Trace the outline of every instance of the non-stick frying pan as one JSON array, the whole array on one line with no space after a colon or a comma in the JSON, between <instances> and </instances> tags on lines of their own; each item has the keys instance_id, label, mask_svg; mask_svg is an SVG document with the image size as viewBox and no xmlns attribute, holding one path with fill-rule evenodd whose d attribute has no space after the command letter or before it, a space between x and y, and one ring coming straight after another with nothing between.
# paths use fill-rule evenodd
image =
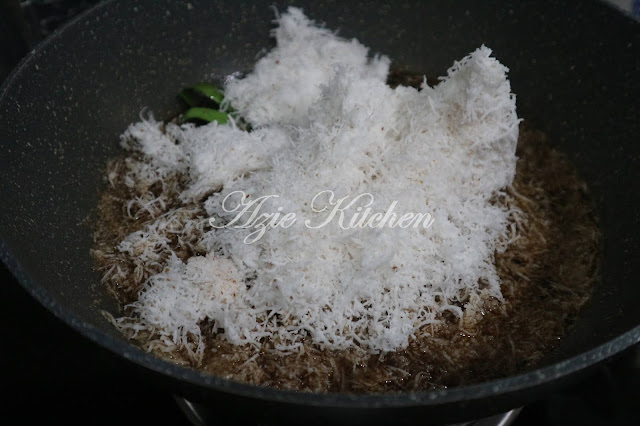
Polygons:
<instances>
[{"instance_id":1,"label":"non-stick frying pan","mask_svg":"<svg viewBox=\"0 0 640 426\"><path fill-rule=\"evenodd\" d=\"M640 178L640 24L598 2L542 1L508 4L497 1L360 2L298 1L311 17L395 59L395 64L430 75L442 75L450 63L484 43L494 49L495 55L509 67L513 91L517 94L519 115L546 132L555 146L569 155L591 189L603 234L601 280L590 303L567 335L536 371L476 385L415 394L379 395L306 394L246 385L210 376L156 358L129 343L100 315L100 310L116 311L116 306L100 285L89 251L92 244L91 224L107 159L119 155L118 136L147 106L163 119L177 113L176 92L188 84L250 69L258 53L274 43L267 36L273 21L272 2L142 1L107 1L69 24L28 56L5 83L0 94L0 255L24 287L52 312L88 338L136 364L171 391L216 407L222 418L251 419L263 422L366 422L459 420L518 406L640 340L640 236ZM247 409L229 413L229 402L246 402ZM286 2L274 2L281 11Z\"/></svg>"}]
</instances>

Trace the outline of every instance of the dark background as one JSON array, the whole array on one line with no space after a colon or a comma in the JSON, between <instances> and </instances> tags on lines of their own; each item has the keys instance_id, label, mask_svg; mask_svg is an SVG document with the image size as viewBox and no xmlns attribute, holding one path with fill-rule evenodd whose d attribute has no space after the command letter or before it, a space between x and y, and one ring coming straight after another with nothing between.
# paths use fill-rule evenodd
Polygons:
<instances>
[{"instance_id":1,"label":"dark background","mask_svg":"<svg viewBox=\"0 0 640 426\"><path fill-rule=\"evenodd\" d=\"M0 420L3 424L30 424L56 422L67 424L107 424L130 425L163 424L188 425L187 421L170 394L140 378L121 360L93 344L62 323L31 298L0 263L0 311L2 315L2 387L5 391ZM555 393L525 408L513 425L625 425L640 424L640 349L637 345L596 370L593 375L563 392ZM70 18L98 1L94 0L48 0L32 1L0 0L0 83L16 63L41 40Z\"/></svg>"}]
</instances>

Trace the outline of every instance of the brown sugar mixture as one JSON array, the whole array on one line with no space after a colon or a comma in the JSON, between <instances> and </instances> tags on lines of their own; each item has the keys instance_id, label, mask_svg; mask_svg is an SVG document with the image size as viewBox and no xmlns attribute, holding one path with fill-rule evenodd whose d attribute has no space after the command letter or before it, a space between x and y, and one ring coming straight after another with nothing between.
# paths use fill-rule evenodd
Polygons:
<instances>
[{"instance_id":1,"label":"brown sugar mixture","mask_svg":"<svg viewBox=\"0 0 640 426\"><path fill-rule=\"evenodd\" d=\"M586 188L565 156L549 146L543 133L521 125L517 151L518 159L516 177L504 195L496 196L494 202L522 211L522 216L514 215L512 221L517 224L519 238L495 257L504 297L504 303L487 304L482 311L465 313L465 317L483 316L483 320L459 323L453 315L443 314L444 325L423 327L405 350L373 355L344 351L320 350L310 342L305 342L303 352L285 356L269 351L270 342L266 341L260 348L232 345L207 320L200 324L206 347L205 356L198 365L183 351L163 352L149 343L153 337L149 332L127 333L134 342L164 358L226 378L261 385L315 392L351 392L356 393L416 391L470 384L510 375L534 368L538 362L566 332L591 294L597 275L599 233ZM133 189L125 183L128 165L139 160L134 155L109 162L107 173L110 185L103 194L99 205L93 254L98 268L103 272L103 282L123 306L135 300L148 277L163 270L162 258L158 262L136 263L115 247L128 235L176 206L168 202L148 203L149 199L175 200L184 188L185 181L179 176L151 186L138 185ZM201 253L195 242L192 230L176 228L167 233L167 243L182 260ZM422 79L413 74L391 73L390 84L420 84ZM207 215L199 204L181 206L184 217L205 219ZM133 205L136 201L146 208Z\"/></svg>"}]
</instances>

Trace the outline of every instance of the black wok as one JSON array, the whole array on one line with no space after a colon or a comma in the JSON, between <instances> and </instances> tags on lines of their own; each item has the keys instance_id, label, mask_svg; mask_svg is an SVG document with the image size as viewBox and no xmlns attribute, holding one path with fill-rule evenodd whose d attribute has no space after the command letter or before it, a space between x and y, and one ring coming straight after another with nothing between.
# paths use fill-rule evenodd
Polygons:
<instances>
[{"instance_id":1,"label":"black wok","mask_svg":"<svg viewBox=\"0 0 640 426\"><path fill-rule=\"evenodd\" d=\"M251 68L259 51L273 45L267 36L273 15L268 3L191 1L187 2L163 1L107 1L74 21L31 53L5 82L0 95L0 256L25 288L48 309L86 337L140 366L140 370L173 392L215 406L221 417L279 422L345 422L454 421L514 408L582 374L595 364L640 341L640 240L638 226L640 219L640 107L640 24L597 2L522 2L510 5L496 1L366 2L301 2L308 15L394 59L396 64L431 75L442 75L450 63L484 43L511 69L512 90L518 95L518 114L547 133L557 148L567 153L591 188L603 233L601 280L592 299L570 332L535 371L477 385L416 394L384 395L302 394L246 385L198 373L151 356L126 341L100 314L101 309L115 312L116 306L101 287L89 253L92 243L90 223L97 200L107 159L119 154L118 136L146 105L161 119L177 113L176 93L187 84ZM241 400L248 409L231 413L224 409Z\"/></svg>"}]
</instances>

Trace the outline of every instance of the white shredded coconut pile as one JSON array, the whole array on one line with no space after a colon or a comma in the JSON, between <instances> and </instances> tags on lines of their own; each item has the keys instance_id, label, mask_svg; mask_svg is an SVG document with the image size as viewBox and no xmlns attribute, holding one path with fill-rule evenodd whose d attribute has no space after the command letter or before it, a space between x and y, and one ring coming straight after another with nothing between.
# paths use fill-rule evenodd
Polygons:
<instances>
[{"instance_id":1,"label":"white shredded coconut pile","mask_svg":"<svg viewBox=\"0 0 640 426\"><path fill-rule=\"evenodd\" d=\"M225 86L225 96L233 106L243 112L245 118L256 126L280 123L290 123L307 127L310 121L308 109L321 96L321 85L326 84L335 74L334 67L338 64L351 67L357 78L372 78L384 82L388 71L390 60L386 57L377 57L368 60L368 49L355 39L348 41L337 37L329 30L315 26L299 9L291 7L288 11L277 19L278 26L272 33L277 42L277 47L257 62L253 73L242 79L230 79Z\"/></svg>"},{"instance_id":2,"label":"white shredded coconut pile","mask_svg":"<svg viewBox=\"0 0 640 426\"><path fill-rule=\"evenodd\" d=\"M153 332L168 347L186 348L196 359L205 351L199 324L207 318L234 344L260 345L267 337L283 354L300 350L304 340L331 349L359 349L372 353L402 349L426 324L435 324L445 310L463 319L466 311L472 312L486 300L502 298L494 257L515 236L508 226L507 211L491 200L512 182L515 173L518 124L515 99L506 75L508 69L491 56L491 50L483 46L453 65L435 88L388 87L385 83L390 61L385 57L368 58L368 49L355 40L345 40L313 23L294 7L277 18L276 47L258 62L253 72L243 79L229 79L224 92L231 105L255 128L251 133L238 129L234 124L195 126L162 125L151 118L131 126L123 136L124 147L142 153L145 159L135 174L153 181L175 173L187 173L189 182L179 201L203 203L207 213L222 225L236 216L222 209L223 198L235 191L243 191L252 199L266 195L279 195L265 202L260 212L294 212L298 220L289 228L267 229L261 239L246 245L245 238L255 229L215 229L182 215L182 227L198 231L198 244L210 254L182 261L173 255L162 272L149 278L124 325ZM312 212L312 199L318 192L332 190L337 198L371 192L374 198L371 211L385 213L394 200L398 216L406 212L433 214L431 227L342 229L335 219L317 230L304 225L322 223L330 210ZM122 252L154 261L153 252L167 249L153 225L129 236L118 247ZM318 197L315 206L328 206L328 197ZM356 211L354 206L345 216L345 225Z\"/></svg>"}]
</instances>

